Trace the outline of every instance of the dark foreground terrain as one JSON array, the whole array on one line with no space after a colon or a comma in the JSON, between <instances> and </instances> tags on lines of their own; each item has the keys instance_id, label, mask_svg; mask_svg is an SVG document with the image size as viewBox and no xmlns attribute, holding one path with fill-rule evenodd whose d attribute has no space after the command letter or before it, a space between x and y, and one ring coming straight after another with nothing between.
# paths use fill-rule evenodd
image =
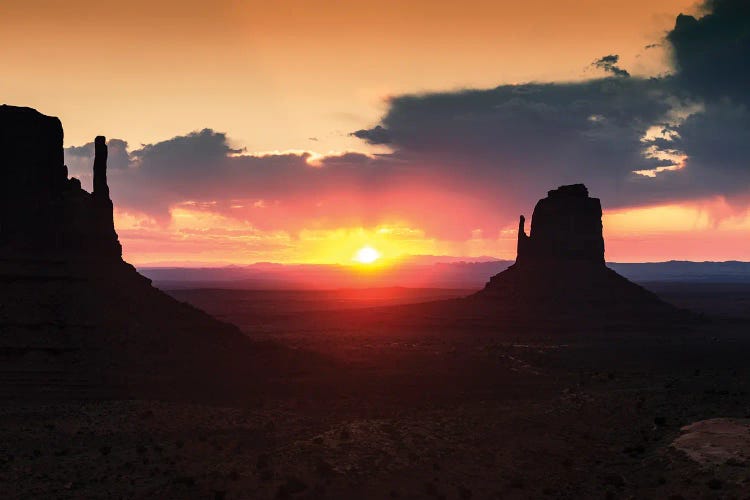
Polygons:
<instances>
[{"instance_id":1,"label":"dark foreground terrain","mask_svg":"<svg viewBox=\"0 0 750 500\"><path fill-rule=\"evenodd\" d=\"M316 363L294 367L284 382L286 391L265 391L231 407L207 405L198 401L3 401L0 405L0 497L11 498L547 498L750 498L750 452L744 418L750 419L750 285L652 283L647 286L670 302L705 315L697 324L586 332L504 331L482 321L458 320L448 324L433 313L440 304L415 308L402 304L465 295L465 291L417 291L400 289L328 292L263 292L236 290L178 290L172 294L236 325L256 340L275 340L299 350L315 352ZM722 417L746 435L705 432L694 438L681 429L691 423ZM682 435L711 458L698 461L672 444ZM319 353L328 360L322 368Z\"/></svg>"}]
</instances>

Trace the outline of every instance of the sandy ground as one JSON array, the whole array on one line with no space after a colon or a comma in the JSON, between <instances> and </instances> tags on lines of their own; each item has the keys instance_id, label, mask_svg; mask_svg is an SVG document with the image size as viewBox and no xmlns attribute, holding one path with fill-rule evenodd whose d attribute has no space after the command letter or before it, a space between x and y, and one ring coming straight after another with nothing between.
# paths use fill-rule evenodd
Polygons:
<instances>
[{"instance_id":1,"label":"sandy ground","mask_svg":"<svg viewBox=\"0 0 750 500\"><path fill-rule=\"evenodd\" d=\"M123 401L48 402L10 401L0 402L0 490L5 498L585 498L750 498L750 472L745 419L750 417L749 323L742 319L718 319L681 332L638 331L556 336L525 332L501 335L447 326L405 324L387 312L358 311L314 306L321 299L307 296L304 307L291 307L286 300L257 305L250 315L242 300L252 301L251 295L183 291L181 297L236 323L252 336L276 339L299 350L323 354L333 361L326 372L299 369L289 391L229 408L189 402Z\"/></svg>"}]
</instances>

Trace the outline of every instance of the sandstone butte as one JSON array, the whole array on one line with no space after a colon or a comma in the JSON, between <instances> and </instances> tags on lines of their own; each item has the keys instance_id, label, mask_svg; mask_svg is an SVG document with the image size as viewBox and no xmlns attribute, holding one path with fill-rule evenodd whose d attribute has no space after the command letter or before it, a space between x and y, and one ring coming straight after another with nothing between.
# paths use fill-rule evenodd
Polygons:
<instances>
[{"instance_id":1,"label":"sandstone butte","mask_svg":"<svg viewBox=\"0 0 750 500\"><path fill-rule=\"evenodd\" d=\"M0 325L0 397L98 398L102 397L217 398L251 395L261 379L295 363L298 355L280 347L251 341L232 325L217 320L194 307L178 301L152 286L150 281L124 261L113 221L113 207L107 181L107 147L105 137L94 138L93 193L83 190L78 179L69 178L63 155L63 129L60 120L27 108L4 105L0 107Z\"/></svg>"}]
</instances>

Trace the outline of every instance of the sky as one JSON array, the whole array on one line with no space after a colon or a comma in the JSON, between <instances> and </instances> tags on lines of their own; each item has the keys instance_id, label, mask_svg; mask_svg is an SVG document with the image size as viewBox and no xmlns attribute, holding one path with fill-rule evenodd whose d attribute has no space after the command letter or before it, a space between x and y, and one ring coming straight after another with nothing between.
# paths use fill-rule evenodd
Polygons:
<instances>
[{"instance_id":1,"label":"sky","mask_svg":"<svg viewBox=\"0 0 750 500\"><path fill-rule=\"evenodd\" d=\"M582 182L603 202L607 260L619 261L704 260L750 260L750 111L750 67L750 9L743 0L588 1L390 1L172 1L4 0L0 6L0 102L33 107L63 120L68 170L90 188L93 136L107 135L110 147L110 188L116 207L115 220L126 258L136 264L237 264L259 262L351 263L358 249L370 245L386 257L413 254L514 258L518 214L531 214L535 201L560 184Z\"/></svg>"}]
</instances>

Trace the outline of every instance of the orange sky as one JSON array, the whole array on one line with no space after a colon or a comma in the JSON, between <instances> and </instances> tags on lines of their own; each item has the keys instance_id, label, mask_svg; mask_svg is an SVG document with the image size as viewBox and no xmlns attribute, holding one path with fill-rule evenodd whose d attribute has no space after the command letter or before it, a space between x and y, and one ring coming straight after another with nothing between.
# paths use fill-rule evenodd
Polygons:
<instances>
[{"instance_id":1,"label":"orange sky","mask_svg":"<svg viewBox=\"0 0 750 500\"><path fill-rule=\"evenodd\" d=\"M558 1L365 1L278 0L273 2L252 0L107 2L83 0L4 0L0 9L0 102L33 107L63 120L66 146L84 145L99 133L129 141L131 149L208 127L227 133L232 145L249 153L307 150L315 154L349 151L371 152L386 151L348 135L351 131L375 125L387 109L387 96L430 90L446 90L532 81L578 80L600 76L588 66L594 59L613 52L621 56L621 65L636 75L657 75L670 70L667 53L661 48L645 49L673 26L676 14L695 11L693 0ZM520 207L507 215L507 224L478 232L468 226L464 238L444 239L395 213L367 226L347 223L301 228L262 228L248 217L237 218L184 204L172 206L168 223L131 210L118 210L116 221L127 259L137 264L159 262L244 263L258 261L303 262L348 262L361 245L372 244L386 256L410 253L513 258L517 213L531 214L532 206ZM683 259L705 260L750 259L748 214L722 210L722 199L697 203L606 212L607 258L620 261ZM540 186L540 197L553 186Z\"/></svg>"},{"instance_id":2,"label":"orange sky","mask_svg":"<svg viewBox=\"0 0 750 500\"><path fill-rule=\"evenodd\" d=\"M258 230L245 222L206 212L194 212L181 208L176 210L173 222L165 229L126 214L117 213L116 220L126 259L141 264L173 265L182 263L210 265L265 261L338 264L352 264L356 251L365 246L373 246L387 258L414 255L490 256L511 260L515 258L517 222L498 229L495 234L472 233L466 240L441 240L429 237L421 230L404 226L347 227L338 229L304 230L297 233ZM750 253L750 217L747 213L715 218L716 211L723 203L718 199L703 204L655 206L638 209L605 211L603 219L607 260L619 262L651 262L669 260L747 260Z\"/></svg>"},{"instance_id":3,"label":"orange sky","mask_svg":"<svg viewBox=\"0 0 750 500\"><path fill-rule=\"evenodd\" d=\"M346 133L375 123L384 110L384 96L423 90L439 90L535 80L581 79L590 61L614 50L635 73L653 74L666 69L659 51L644 51L644 46L657 40L673 25L675 14L690 9L693 0L631 0L626 2L529 0L524 2L497 1L385 0L379 2L319 0L243 1L239 0L179 1L4 0L0 9L0 60L5 68L14 68L0 80L0 94L5 102L29 105L64 119L67 145L85 144L96 133L125 138L135 144L152 142L206 127L227 131L234 140L253 151L298 149L339 150L363 146Z\"/></svg>"}]
</instances>

